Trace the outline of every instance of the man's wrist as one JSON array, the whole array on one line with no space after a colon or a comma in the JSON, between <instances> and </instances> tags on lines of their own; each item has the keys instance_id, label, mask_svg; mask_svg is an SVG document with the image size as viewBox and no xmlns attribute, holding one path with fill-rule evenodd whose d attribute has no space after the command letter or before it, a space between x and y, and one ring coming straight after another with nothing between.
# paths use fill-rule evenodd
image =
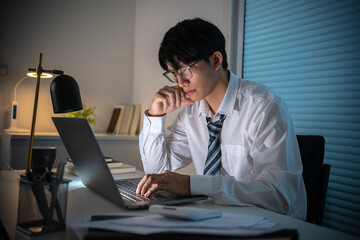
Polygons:
<instances>
[{"instance_id":1,"label":"man's wrist","mask_svg":"<svg viewBox=\"0 0 360 240\"><path fill-rule=\"evenodd\" d=\"M146 111L145 110L145 114L150 117L161 117L167 115L165 114L160 115L154 114L152 114L149 109Z\"/></svg>"},{"instance_id":2,"label":"man's wrist","mask_svg":"<svg viewBox=\"0 0 360 240\"><path fill-rule=\"evenodd\" d=\"M190 189L191 195L198 195L202 194L207 195L212 193L213 189L213 176L203 175L191 175L190 178Z\"/></svg>"}]
</instances>

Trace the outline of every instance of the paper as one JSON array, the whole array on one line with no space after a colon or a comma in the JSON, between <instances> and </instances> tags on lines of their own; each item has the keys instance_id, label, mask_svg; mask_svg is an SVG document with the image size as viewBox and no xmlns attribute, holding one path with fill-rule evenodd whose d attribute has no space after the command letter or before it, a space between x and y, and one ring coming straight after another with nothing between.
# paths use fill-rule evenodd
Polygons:
<instances>
[{"instance_id":1,"label":"paper","mask_svg":"<svg viewBox=\"0 0 360 240\"><path fill-rule=\"evenodd\" d=\"M73 227L75 231L84 227L132 233L144 235L167 232L186 233L223 235L250 236L255 236L279 230L275 228L278 223L275 221L269 220L263 217L248 215L228 213L224 213L222 217L220 218L209 219L201 221L185 221L177 219L171 219L162 217L158 215L152 215L137 217L125 218L114 220L90 222L86 222L78 224L72 224L71 227Z\"/></svg>"},{"instance_id":2,"label":"paper","mask_svg":"<svg viewBox=\"0 0 360 240\"><path fill-rule=\"evenodd\" d=\"M158 215L129 218L113 220L109 223L116 225L144 226L147 227L158 227L160 226L164 228L214 228L218 229L239 228L241 227L246 228L252 227L266 218L262 217L248 215L244 215L229 213L224 213L222 217L209 219L200 221L186 221L179 219L171 219L163 217Z\"/></svg>"}]
</instances>

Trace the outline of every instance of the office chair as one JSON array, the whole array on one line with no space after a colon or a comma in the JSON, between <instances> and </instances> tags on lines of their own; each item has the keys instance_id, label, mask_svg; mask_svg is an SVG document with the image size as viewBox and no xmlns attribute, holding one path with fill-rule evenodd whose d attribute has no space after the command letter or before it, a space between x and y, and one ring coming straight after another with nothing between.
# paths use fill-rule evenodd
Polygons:
<instances>
[{"instance_id":1,"label":"office chair","mask_svg":"<svg viewBox=\"0 0 360 240\"><path fill-rule=\"evenodd\" d=\"M10 238L4 226L1 221L0 219L0 240L10 240Z\"/></svg>"},{"instance_id":2,"label":"office chair","mask_svg":"<svg viewBox=\"0 0 360 240\"><path fill-rule=\"evenodd\" d=\"M324 213L326 196L328 184L330 169L330 164L323 164L324 155L324 151L325 141L323 136L311 135L297 135L297 139L300 151L302 161L303 165L303 177L307 194L307 213L306 222L314 223L318 225L322 225Z\"/></svg>"}]
</instances>

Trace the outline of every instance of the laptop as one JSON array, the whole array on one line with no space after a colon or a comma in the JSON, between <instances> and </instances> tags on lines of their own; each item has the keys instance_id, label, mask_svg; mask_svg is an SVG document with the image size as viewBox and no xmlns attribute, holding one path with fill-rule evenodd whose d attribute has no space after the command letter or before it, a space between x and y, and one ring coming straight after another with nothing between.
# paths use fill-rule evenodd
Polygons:
<instances>
[{"instance_id":1,"label":"laptop","mask_svg":"<svg viewBox=\"0 0 360 240\"><path fill-rule=\"evenodd\" d=\"M87 120L80 118L71 118L53 117L52 119L67 151L74 164L80 178L82 182L85 186L106 199L126 209L133 209L144 208L154 204L177 204L207 199L205 195L201 195L182 197L163 191L159 191L148 198L135 193L136 187L142 178L115 180L114 179L105 161L105 159L93 133Z\"/></svg>"}]
</instances>

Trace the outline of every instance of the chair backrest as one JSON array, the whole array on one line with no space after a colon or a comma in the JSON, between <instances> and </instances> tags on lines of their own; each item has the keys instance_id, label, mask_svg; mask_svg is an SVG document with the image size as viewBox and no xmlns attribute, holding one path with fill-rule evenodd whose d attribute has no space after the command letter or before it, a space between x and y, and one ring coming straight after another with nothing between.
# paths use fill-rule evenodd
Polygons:
<instances>
[{"instance_id":1,"label":"chair backrest","mask_svg":"<svg viewBox=\"0 0 360 240\"><path fill-rule=\"evenodd\" d=\"M300 151L302 161L303 165L303 177L307 194L307 214L306 221L309 222L314 223L321 226L324 214L326 195L328 184L330 169L330 165L326 164L323 164L324 154L325 141L323 136L313 135L297 135L297 139Z\"/></svg>"},{"instance_id":2,"label":"chair backrest","mask_svg":"<svg viewBox=\"0 0 360 240\"><path fill-rule=\"evenodd\" d=\"M10 240L10 238L4 226L1 221L0 219L0 240Z\"/></svg>"}]
</instances>

